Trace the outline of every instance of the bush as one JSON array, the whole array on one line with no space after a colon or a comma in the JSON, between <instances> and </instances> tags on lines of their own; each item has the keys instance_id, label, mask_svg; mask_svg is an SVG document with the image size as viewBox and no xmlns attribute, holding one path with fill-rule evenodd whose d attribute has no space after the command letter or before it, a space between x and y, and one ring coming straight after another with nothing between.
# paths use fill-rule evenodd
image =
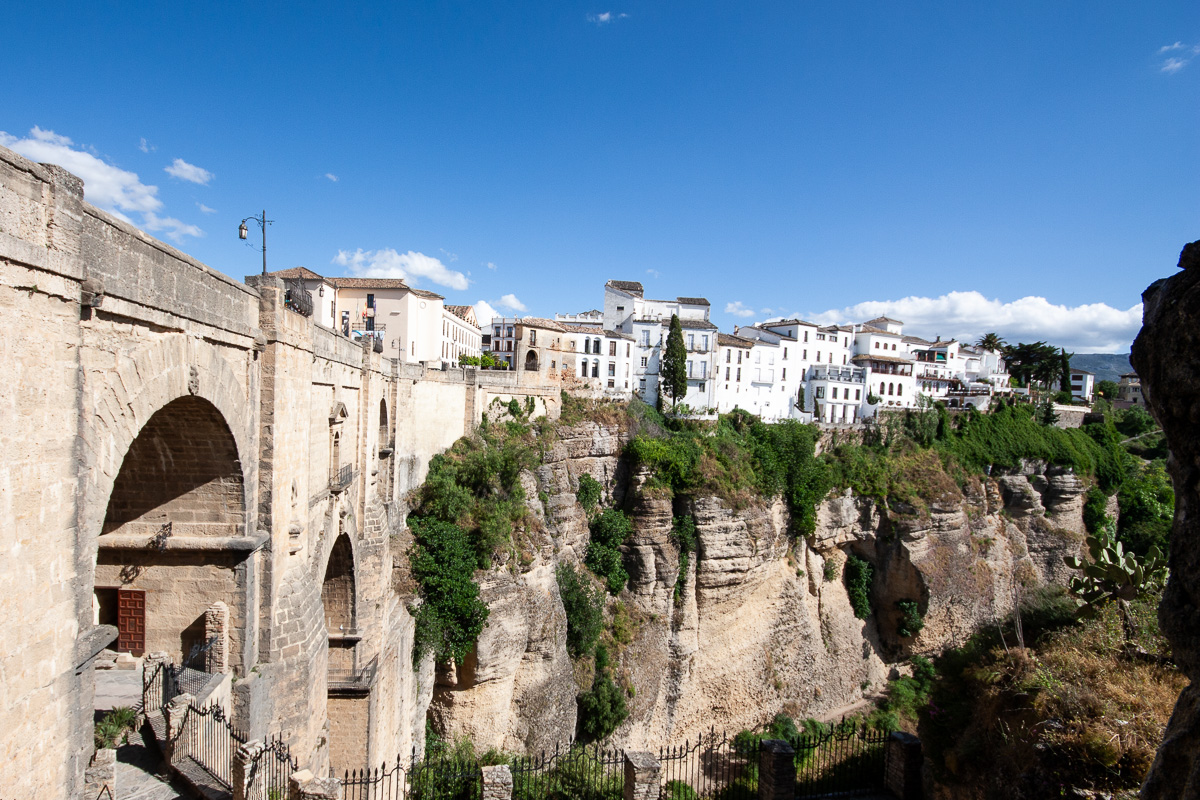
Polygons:
<instances>
[{"instance_id":1,"label":"bush","mask_svg":"<svg viewBox=\"0 0 1200 800\"><path fill-rule=\"evenodd\" d=\"M134 729L137 715L131 707L116 707L103 716L94 726L94 744L97 749L108 748L114 748L125 742L128 733Z\"/></svg>"},{"instance_id":2,"label":"bush","mask_svg":"<svg viewBox=\"0 0 1200 800\"><path fill-rule=\"evenodd\" d=\"M681 603L683 587L689 567L690 554L696 551L697 543L695 522L691 516L678 516L673 519L671 538L679 549L679 569L677 578L674 588L674 599L677 604Z\"/></svg>"},{"instance_id":3,"label":"bush","mask_svg":"<svg viewBox=\"0 0 1200 800\"><path fill-rule=\"evenodd\" d=\"M1143 467L1134 467L1118 494L1120 514L1117 530L1117 539L1140 556L1146 555L1152 547L1157 547L1165 556L1168 552L1170 533L1173 521L1175 499L1172 484L1161 462L1153 462Z\"/></svg>"},{"instance_id":4,"label":"bush","mask_svg":"<svg viewBox=\"0 0 1200 800\"><path fill-rule=\"evenodd\" d=\"M897 631L898 636L905 638L917 636L924 627L924 620L917 602L910 600L901 600L896 602L900 615L900 619Z\"/></svg>"},{"instance_id":5,"label":"bush","mask_svg":"<svg viewBox=\"0 0 1200 800\"><path fill-rule=\"evenodd\" d=\"M580 575L572 564L562 563L556 569L556 577L567 620L567 649L573 658L585 657L591 654L604 628L604 593L600 588L592 586L585 577Z\"/></svg>"},{"instance_id":6,"label":"bush","mask_svg":"<svg viewBox=\"0 0 1200 800\"><path fill-rule=\"evenodd\" d=\"M608 671L608 659L606 649L601 645L596 648L596 671L591 688L579 697L579 727L581 735L587 740L598 741L608 737L629 716L624 693L612 680Z\"/></svg>"},{"instance_id":7,"label":"bush","mask_svg":"<svg viewBox=\"0 0 1200 800\"><path fill-rule=\"evenodd\" d=\"M586 513L590 516L597 506L602 496L602 487L589 473L583 473L579 478L576 496Z\"/></svg>"},{"instance_id":8,"label":"bush","mask_svg":"<svg viewBox=\"0 0 1200 800\"><path fill-rule=\"evenodd\" d=\"M860 619L867 619L871 613L871 603L870 596L873 579L873 569L870 563L854 555L849 555L843 571L844 578L848 596L856 617Z\"/></svg>"},{"instance_id":9,"label":"bush","mask_svg":"<svg viewBox=\"0 0 1200 800\"><path fill-rule=\"evenodd\" d=\"M831 582L837 579L841 573L841 564L836 560L832 558L826 558L823 568L823 576L825 582Z\"/></svg>"},{"instance_id":10,"label":"bush","mask_svg":"<svg viewBox=\"0 0 1200 800\"><path fill-rule=\"evenodd\" d=\"M584 563L595 573L603 579L609 592L616 595L624 588L629 576L623 566L621 553L618 547L632 534L632 523L624 513L616 509L607 509L590 524L591 535Z\"/></svg>"},{"instance_id":11,"label":"bush","mask_svg":"<svg viewBox=\"0 0 1200 800\"><path fill-rule=\"evenodd\" d=\"M476 555L465 531L452 523L430 518L409 517L415 540L410 556L413 577L418 582L423 602L417 613L413 652L414 665L418 664L425 654L431 652L438 661L453 660L460 663L473 648L488 615L488 608L479 598L479 587L474 581Z\"/></svg>"},{"instance_id":12,"label":"bush","mask_svg":"<svg viewBox=\"0 0 1200 800\"><path fill-rule=\"evenodd\" d=\"M1109 520L1106 513L1108 496L1097 487L1093 485L1086 494L1082 517L1087 532L1094 533L1102 527Z\"/></svg>"}]
</instances>

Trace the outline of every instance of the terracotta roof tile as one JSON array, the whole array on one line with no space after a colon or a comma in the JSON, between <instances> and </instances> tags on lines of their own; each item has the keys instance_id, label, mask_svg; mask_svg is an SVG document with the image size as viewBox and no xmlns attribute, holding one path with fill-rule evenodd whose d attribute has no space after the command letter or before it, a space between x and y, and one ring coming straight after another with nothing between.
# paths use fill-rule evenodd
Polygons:
<instances>
[{"instance_id":1,"label":"terracotta roof tile","mask_svg":"<svg viewBox=\"0 0 1200 800\"><path fill-rule=\"evenodd\" d=\"M689 305L696 305L709 306L711 305L707 299L700 297L677 297L676 300L681 303Z\"/></svg>"},{"instance_id":2,"label":"terracotta roof tile","mask_svg":"<svg viewBox=\"0 0 1200 800\"><path fill-rule=\"evenodd\" d=\"M752 348L756 341L730 334L727 334L718 332L717 337L718 346L737 347L747 349Z\"/></svg>"},{"instance_id":3,"label":"terracotta roof tile","mask_svg":"<svg viewBox=\"0 0 1200 800\"><path fill-rule=\"evenodd\" d=\"M301 278L307 280L326 280L324 277L302 266L292 268L269 273L270 275L286 279L292 279Z\"/></svg>"},{"instance_id":4,"label":"terracotta roof tile","mask_svg":"<svg viewBox=\"0 0 1200 800\"><path fill-rule=\"evenodd\" d=\"M622 291L635 294L641 296L644 291L643 286L640 282L632 281L609 280L606 285Z\"/></svg>"}]
</instances>

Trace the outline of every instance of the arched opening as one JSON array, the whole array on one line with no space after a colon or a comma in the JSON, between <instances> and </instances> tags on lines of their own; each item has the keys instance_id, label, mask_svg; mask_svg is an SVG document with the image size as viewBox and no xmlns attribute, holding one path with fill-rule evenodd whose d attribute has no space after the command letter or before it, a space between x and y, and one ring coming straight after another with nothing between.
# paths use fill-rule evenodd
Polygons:
<instances>
[{"instance_id":1,"label":"arched opening","mask_svg":"<svg viewBox=\"0 0 1200 800\"><path fill-rule=\"evenodd\" d=\"M903 387L902 384L897 384L897 393L896 391L897 396L902 396L902 391Z\"/></svg>"},{"instance_id":2,"label":"arched opening","mask_svg":"<svg viewBox=\"0 0 1200 800\"><path fill-rule=\"evenodd\" d=\"M591 377L595 378L599 378L599 361L593 360L592 364L592 368Z\"/></svg>"},{"instance_id":3,"label":"arched opening","mask_svg":"<svg viewBox=\"0 0 1200 800\"><path fill-rule=\"evenodd\" d=\"M330 762L335 771L360 768L365 765L367 756L367 737L371 675L357 663L357 645L360 639L356 623L356 609L354 555L349 536L343 533L334 542L326 568L321 595L328 638L328 664L327 677Z\"/></svg>"},{"instance_id":4,"label":"arched opening","mask_svg":"<svg viewBox=\"0 0 1200 800\"><path fill-rule=\"evenodd\" d=\"M175 663L216 672L238 667L244 638L246 552L231 549L229 541L244 536L245 506L243 475L235 440L221 413L205 399L189 396L169 402L149 419L129 448L113 486L98 543L95 583L96 618L119 629L116 649L136 654L164 650Z\"/></svg>"},{"instance_id":5,"label":"arched opening","mask_svg":"<svg viewBox=\"0 0 1200 800\"><path fill-rule=\"evenodd\" d=\"M539 367L538 362L538 357L536 351L531 350L526 353L524 368L528 371L537 371Z\"/></svg>"},{"instance_id":6,"label":"arched opening","mask_svg":"<svg viewBox=\"0 0 1200 800\"><path fill-rule=\"evenodd\" d=\"M381 399L379 410L379 447L383 448L387 446L390 440L389 431L389 420L387 406L385 400Z\"/></svg>"}]
</instances>

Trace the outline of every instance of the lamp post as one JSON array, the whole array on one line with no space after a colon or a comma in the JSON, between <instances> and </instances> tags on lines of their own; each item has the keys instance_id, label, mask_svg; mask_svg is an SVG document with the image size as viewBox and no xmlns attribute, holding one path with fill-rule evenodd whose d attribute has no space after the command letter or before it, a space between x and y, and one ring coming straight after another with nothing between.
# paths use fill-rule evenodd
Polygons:
<instances>
[{"instance_id":1,"label":"lamp post","mask_svg":"<svg viewBox=\"0 0 1200 800\"><path fill-rule=\"evenodd\" d=\"M267 275L266 258L266 226L274 222L266 219L265 209L261 217L255 216L251 216L243 219L240 224L238 232L240 239L245 240L248 238L248 228L246 224L247 220L253 220L259 225L262 232L263 275Z\"/></svg>"}]
</instances>

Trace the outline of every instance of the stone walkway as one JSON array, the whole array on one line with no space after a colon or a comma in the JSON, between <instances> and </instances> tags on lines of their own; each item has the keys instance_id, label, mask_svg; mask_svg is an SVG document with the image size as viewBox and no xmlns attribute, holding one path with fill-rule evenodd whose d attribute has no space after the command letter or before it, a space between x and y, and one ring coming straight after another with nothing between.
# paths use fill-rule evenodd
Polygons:
<instances>
[{"instance_id":1,"label":"stone walkway","mask_svg":"<svg viewBox=\"0 0 1200 800\"><path fill-rule=\"evenodd\" d=\"M142 670L96 670L96 689L94 709L104 711L123 706L133 708L140 705L142 698Z\"/></svg>"},{"instance_id":2,"label":"stone walkway","mask_svg":"<svg viewBox=\"0 0 1200 800\"><path fill-rule=\"evenodd\" d=\"M191 794L165 777L166 768L149 733L144 737L140 734L130 734L129 743L118 748L117 779L119 800L191 800Z\"/></svg>"}]
</instances>

